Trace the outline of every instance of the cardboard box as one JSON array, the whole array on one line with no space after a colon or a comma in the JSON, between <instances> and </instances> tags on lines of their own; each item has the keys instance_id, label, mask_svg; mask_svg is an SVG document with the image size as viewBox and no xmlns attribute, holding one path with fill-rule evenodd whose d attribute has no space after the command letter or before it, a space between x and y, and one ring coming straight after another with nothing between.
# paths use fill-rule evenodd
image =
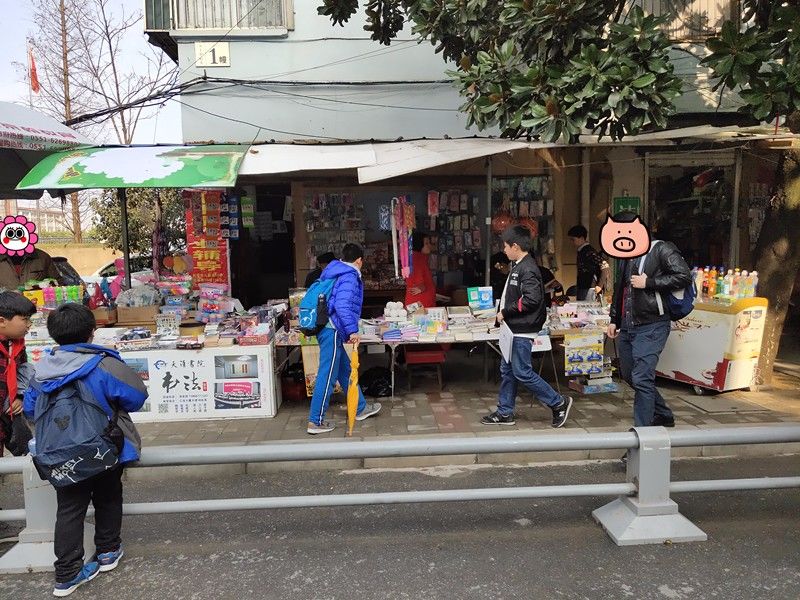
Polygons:
<instances>
[{"instance_id":1,"label":"cardboard box","mask_svg":"<svg viewBox=\"0 0 800 600\"><path fill-rule=\"evenodd\" d=\"M493 288L489 286L482 286L480 287L471 287L467 289L469 307L473 309L484 310L494 308Z\"/></svg>"},{"instance_id":2,"label":"cardboard box","mask_svg":"<svg viewBox=\"0 0 800 600\"><path fill-rule=\"evenodd\" d=\"M105 307L101 307L93 310L92 312L98 325L112 325L116 323L118 319L117 309L113 309Z\"/></svg>"},{"instance_id":3,"label":"cardboard box","mask_svg":"<svg viewBox=\"0 0 800 600\"><path fill-rule=\"evenodd\" d=\"M117 322L122 324L127 323L155 323L155 318L159 313L159 306L134 307L128 307L118 306L117 311Z\"/></svg>"}]
</instances>

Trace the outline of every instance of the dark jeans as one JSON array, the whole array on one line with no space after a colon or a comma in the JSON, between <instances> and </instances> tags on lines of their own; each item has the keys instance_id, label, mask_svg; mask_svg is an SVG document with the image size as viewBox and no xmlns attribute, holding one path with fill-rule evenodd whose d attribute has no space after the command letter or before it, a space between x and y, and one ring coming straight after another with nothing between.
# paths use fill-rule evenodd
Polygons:
<instances>
[{"instance_id":1,"label":"dark jeans","mask_svg":"<svg viewBox=\"0 0 800 600\"><path fill-rule=\"evenodd\" d=\"M634 388L634 423L636 427L651 426L656 415L669 420L673 418L672 413L655 385L657 364L670 332L671 321L660 321L655 323L634 327L620 332L617 344L622 378Z\"/></svg>"},{"instance_id":2,"label":"dark jeans","mask_svg":"<svg viewBox=\"0 0 800 600\"><path fill-rule=\"evenodd\" d=\"M497 412L503 416L510 416L514 411L517 392L519 382L525 386L538 400L552 409L560 405L563 399L554 389L535 372L532 366L532 339L514 336L513 340L511 362L501 359L500 371L501 377Z\"/></svg>"},{"instance_id":3,"label":"dark jeans","mask_svg":"<svg viewBox=\"0 0 800 600\"><path fill-rule=\"evenodd\" d=\"M76 484L56 489L58 507L55 527L54 548L56 557L55 566L56 581L60 583L67 582L74 578L82 568L84 561L84 551L83 542L85 517L90 501L95 509L95 534L94 538L97 554L117 551L121 544L122 505L123 501L121 476L123 469L118 467Z\"/></svg>"}]
</instances>

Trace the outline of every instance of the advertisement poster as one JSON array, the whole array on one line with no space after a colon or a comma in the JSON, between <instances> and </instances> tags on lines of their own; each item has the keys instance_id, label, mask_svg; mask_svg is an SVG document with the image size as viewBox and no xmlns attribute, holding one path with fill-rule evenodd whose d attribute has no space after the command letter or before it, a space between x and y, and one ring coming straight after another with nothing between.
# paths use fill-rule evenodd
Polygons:
<instances>
[{"instance_id":1,"label":"advertisement poster","mask_svg":"<svg viewBox=\"0 0 800 600\"><path fill-rule=\"evenodd\" d=\"M228 240L222 236L222 215L221 208L224 197L221 191L184 190L183 195L186 208L187 247L194 263L192 274L195 289L202 283L218 283L229 285Z\"/></svg>"},{"instance_id":2,"label":"advertisement poster","mask_svg":"<svg viewBox=\"0 0 800 600\"><path fill-rule=\"evenodd\" d=\"M150 396L145 408L132 416L136 422L186 420L244 416L274 417L280 402L272 369L273 362L273 346L243 347L205 349L197 351L168 350L153 352L128 352L122 354L123 360L137 372L147 386Z\"/></svg>"}]
</instances>

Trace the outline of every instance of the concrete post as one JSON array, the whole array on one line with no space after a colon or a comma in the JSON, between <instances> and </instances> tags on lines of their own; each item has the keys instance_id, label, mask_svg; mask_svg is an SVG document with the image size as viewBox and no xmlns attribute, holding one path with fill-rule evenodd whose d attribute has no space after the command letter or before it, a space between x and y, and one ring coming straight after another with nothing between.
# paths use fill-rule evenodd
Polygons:
<instances>
[{"instance_id":1,"label":"concrete post","mask_svg":"<svg viewBox=\"0 0 800 600\"><path fill-rule=\"evenodd\" d=\"M592 513L596 521L602 526L617 545L657 544L667 542L707 541L707 535L679 513L677 504L669 498L671 446L668 431L662 427L638 427L633 429L639 439L639 447L628 451L627 482L635 484L638 495L631 497L622 496Z\"/></svg>"},{"instance_id":2,"label":"concrete post","mask_svg":"<svg viewBox=\"0 0 800 600\"><path fill-rule=\"evenodd\" d=\"M33 465L32 459L29 458L23 470L24 499L26 515L26 527L19 533L19 542L0 558L0 574L9 574L53 571L55 558L53 546L56 509L56 492L49 482L41 479ZM84 547L92 550L89 556L93 554L94 526L86 522L84 532Z\"/></svg>"}]
</instances>

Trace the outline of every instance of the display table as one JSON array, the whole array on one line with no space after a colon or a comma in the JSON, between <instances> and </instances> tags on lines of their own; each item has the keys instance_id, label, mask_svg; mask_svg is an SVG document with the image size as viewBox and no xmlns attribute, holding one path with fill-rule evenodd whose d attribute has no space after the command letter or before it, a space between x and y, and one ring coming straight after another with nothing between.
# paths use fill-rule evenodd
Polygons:
<instances>
[{"instance_id":1,"label":"display table","mask_svg":"<svg viewBox=\"0 0 800 600\"><path fill-rule=\"evenodd\" d=\"M693 385L696 393L701 394L705 388L721 392L749 387L754 381L758 364L767 312L768 301L764 298L748 298L739 300L731 304L713 303L697 303L691 313L684 319L673 324L672 330L657 366L657 375Z\"/></svg>"}]
</instances>

